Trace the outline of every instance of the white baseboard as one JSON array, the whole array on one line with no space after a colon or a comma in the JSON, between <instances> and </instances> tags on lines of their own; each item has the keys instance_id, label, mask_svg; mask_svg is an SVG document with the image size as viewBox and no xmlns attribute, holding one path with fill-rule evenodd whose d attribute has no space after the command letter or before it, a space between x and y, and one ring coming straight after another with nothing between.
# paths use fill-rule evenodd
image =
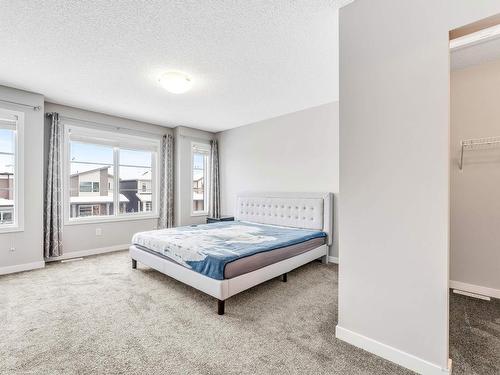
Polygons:
<instances>
[{"instance_id":1,"label":"white baseboard","mask_svg":"<svg viewBox=\"0 0 500 375\"><path fill-rule=\"evenodd\" d=\"M449 289L455 289L464 291L490 297L500 299L500 290L487 287L480 286L457 281L449 280Z\"/></svg>"},{"instance_id":2,"label":"white baseboard","mask_svg":"<svg viewBox=\"0 0 500 375\"><path fill-rule=\"evenodd\" d=\"M331 263L338 264L339 262L338 257L330 256L328 258L328 262Z\"/></svg>"},{"instance_id":3,"label":"white baseboard","mask_svg":"<svg viewBox=\"0 0 500 375\"><path fill-rule=\"evenodd\" d=\"M336 336L337 338L395 363L420 374L433 375L447 375L451 374L451 366L449 363L450 368L446 369L405 352L354 332L336 325Z\"/></svg>"},{"instance_id":4,"label":"white baseboard","mask_svg":"<svg viewBox=\"0 0 500 375\"><path fill-rule=\"evenodd\" d=\"M33 262L29 263L10 266L0 267L0 275L4 275L9 274L26 271L43 268L45 267L45 262L43 261L39 261L37 262Z\"/></svg>"},{"instance_id":5,"label":"white baseboard","mask_svg":"<svg viewBox=\"0 0 500 375\"><path fill-rule=\"evenodd\" d=\"M123 245L117 245L106 247L92 249L79 251L74 251L65 253L61 256L48 259L45 261L50 262L83 257L101 254L118 251L125 250L129 248L130 244Z\"/></svg>"}]
</instances>

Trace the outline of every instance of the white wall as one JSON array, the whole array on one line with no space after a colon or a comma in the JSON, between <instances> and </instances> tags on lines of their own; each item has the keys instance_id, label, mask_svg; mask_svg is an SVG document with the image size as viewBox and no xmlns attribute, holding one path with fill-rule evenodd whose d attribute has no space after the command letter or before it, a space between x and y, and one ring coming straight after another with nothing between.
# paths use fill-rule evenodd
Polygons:
<instances>
[{"instance_id":1,"label":"white wall","mask_svg":"<svg viewBox=\"0 0 500 375\"><path fill-rule=\"evenodd\" d=\"M0 233L0 273L23 269L43 266L43 163L43 134L44 100L42 95L0 86L0 100L13 101L41 107L40 111L34 111L33 109L0 102L1 108L22 112L25 114L24 135L25 141L24 164L24 231L12 233ZM14 252L9 251L11 247L15 248Z\"/></svg>"},{"instance_id":2,"label":"white wall","mask_svg":"<svg viewBox=\"0 0 500 375\"><path fill-rule=\"evenodd\" d=\"M339 182L338 173L338 102L334 102L222 132L218 133L220 158L222 214L234 215L234 206L237 194L245 191L328 192L338 193ZM337 256L336 218L334 218L334 243L331 255Z\"/></svg>"},{"instance_id":3,"label":"white wall","mask_svg":"<svg viewBox=\"0 0 500 375\"><path fill-rule=\"evenodd\" d=\"M500 59L494 62L483 64L452 72L451 81L451 255L450 280L496 290L496 296L500 298L500 230L500 148L490 148L486 150L466 152L464 158L464 169L460 171L458 165L460 154L460 141L465 139L500 136ZM488 289L483 289L482 293L488 293Z\"/></svg>"},{"instance_id":4,"label":"white wall","mask_svg":"<svg viewBox=\"0 0 500 375\"><path fill-rule=\"evenodd\" d=\"M128 247L133 234L139 231L156 229L157 223L157 219L143 219L141 220L112 222L89 224L77 224L65 225L63 229L63 240L64 258L71 257L72 253L79 252L78 253L91 251L97 249L124 249ZM46 103L45 108L45 112L58 112L61 116L65 116L82 120L120 127L123 129L146 131L151 133L158 134L159 139L164 134L168 134L172 129L131 120L102 114L50 103ZM102 231L102 236L96 236L96 230L99 227ZM47 138L48 130L48 126L45 132Z\"/></svg>"},{"instance_id":5,"label":"white wall","mask_svg":"<svg viewBox=\"0 0 500 375\"><path fill-rule=\"evenodd\" d=\"M439 1L387 0L357 0L340 11L340 231L339 320L336 335L341 338L420 372L439 373L447 367L448 349L449 142L449 65L448 30L500 12L500 2L456 0Z\"/></svg>"},{"instance_id":6,"label":"white wall","mask_svg":"<svg viewBox=\"0 0 500 375\"><path fill-rule=\"evenodd\" d=\"M193 216L191 213L192 203L191 197L192 191L191 158L191 142L196 142L209 144L210 140L216 136L212 133L181 126L174 128L175 144L175 183L174 190L175 202L174 206L175 224L177 226L205 223L207 215L197 215Z\"/></svg>"}]
</instances>

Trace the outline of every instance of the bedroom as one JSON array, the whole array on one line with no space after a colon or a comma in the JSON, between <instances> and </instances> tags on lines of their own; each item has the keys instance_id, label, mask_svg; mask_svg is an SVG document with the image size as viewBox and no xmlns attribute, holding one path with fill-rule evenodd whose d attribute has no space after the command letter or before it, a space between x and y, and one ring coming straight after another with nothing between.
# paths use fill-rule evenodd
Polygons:
<instances>
[{"instance_id":1,"label":"bedroom","mask_svg":"<svg viewBox=\"0 0 500 375\"><path fill-rule=\"evenodd\" d=\"M382 202L385 193L373 198L353 185L359 165L342 165L342 155L351 163L350 149L366 163L381 161L379 154L367 156L351 136L356 136L369 151L365 134L342 127L342 106L360 104L345 93L346 101L342 104L342 81L350 71L339 72L339 50L350 53L339 37L339 6L345 2L325 1L200 2L95 2L85 7L71 2L5 2L0 18L2 30L0 70L0 105L6 142L2 143L2 164L8 185L0 237L1 308L0 368L7 373L407 373L403 366L415 370L417 366L336 334L336 323L415 357L440 369L446 367L443 308L434 301L443 299L445 272L440 260L428 254L427 270L440 268L427 287L440 291L439 298L417 289L415 293L429 312L424 321L436 328L436 342L422 349L413 313L405 319L391 319L396 328L380 333L367 326L373 318L384 329L381 310L384 305L386 317L410 312L415 304L402 293L394 300L380 292L376 302L357 289L361 269L377 289L391 288L395 281L372 275L367 259L383 274L391 274L389 266L353 249L375 246L355 236L380 238L363 225L370 220L382 234L398 224L374 213L352 210L354 192L366 208ZM270 227L293 228L326 235L310 248L270 263L259 263L242 274L188 277L179 264L138 249L130 249L134 235L165 228L233 228L239 219ZM390 253L392 267L401 267L399 285L419 284L419 276L405 268L405 260ZM358 0L340 10L349 26L353 17L371 12L368 0ZM485 5L473 15L454 21L456 27L499 12L495 5ZM355 184L371 190L376 177L366 172ZM246 248L250 257L284 248L284 241L275 248ZM395 2L385 1L388 17L398 17ZM220 215L230 221L206 224L214 216ZM254 204L254 210L241 212L238 205ZM351 32L352 45L362 44L356 33ZM266 240L246 233L247 242ZM372 305L359 306L358 295ZM286 245L305 243L303 236ZM401 338L401 332L408 332L408 342Z\"/></svg>"}]
</instances>

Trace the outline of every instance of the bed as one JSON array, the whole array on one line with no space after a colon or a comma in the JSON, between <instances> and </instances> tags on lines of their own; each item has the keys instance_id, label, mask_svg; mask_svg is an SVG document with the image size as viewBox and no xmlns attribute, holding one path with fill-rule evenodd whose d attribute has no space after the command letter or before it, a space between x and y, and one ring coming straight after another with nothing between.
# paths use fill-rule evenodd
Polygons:
<instances>
[{"instance_id":1,"label":"bed","mask_svg":"<svg viewBox=\"0 0 500 375\"><path fill-rule=\"evenodd\" d=\"M218 314L223 316L225 309L225 301L230 297L270 279L281 276L282 280L286 283L288 272L305 264L318 259L328 263L328 250L332 240L333 197L331 193L244 193L237 196L235 211L235 221L196 225L136 233L133 237L129 251L132 261L132 266L135 270L139 262L195 288L216 298L218 302Z\"/></svg>"}]
</instances>

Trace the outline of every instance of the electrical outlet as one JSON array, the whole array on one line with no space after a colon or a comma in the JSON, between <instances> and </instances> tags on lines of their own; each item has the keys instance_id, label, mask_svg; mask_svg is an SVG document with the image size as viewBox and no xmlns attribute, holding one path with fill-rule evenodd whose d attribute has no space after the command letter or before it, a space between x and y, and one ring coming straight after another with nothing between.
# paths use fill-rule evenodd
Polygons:
<instances>
[{"instance_id":1,"label":"electrical outlet","mask_svg":"<svg viewBox=\"0 0 500 375\"><path fill-rule=\"evenodd\" d=\"M8 250L11 252L15 252L15 247L12 247Z\"/></svg>"},{"instance_id":2,"label":"electrical outlet","mask_svg":"<svg viewBox=\"0 0 500 375\"><path fill-rule=\"evenodd\" d=\"M102 236L102 228L96 228L96 232L95 230L96 236Z\"/></svg>"}]
</instances>

